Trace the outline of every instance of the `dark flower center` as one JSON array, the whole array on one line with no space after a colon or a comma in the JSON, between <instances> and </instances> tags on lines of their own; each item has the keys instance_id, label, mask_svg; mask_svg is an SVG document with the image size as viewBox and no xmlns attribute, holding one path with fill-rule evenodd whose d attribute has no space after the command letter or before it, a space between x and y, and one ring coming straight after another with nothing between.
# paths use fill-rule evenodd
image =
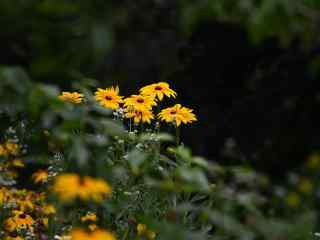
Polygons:
<instances>
[{"instance_id":1,"label":"dark flower center","mask_svg":"<svg viewBox=\"0 0 320 240\"><path fill-rule=\"evenodd\" d=\"M111 101L112 100L112 96L106 96L105 99Z\"/></svg>"},{"instance_id":2,"label":"dark flower center","mask_svg":"<svg viewBox=\"0 0 320 240\"><path fill-rule=\"evenodd\" d=\"M84 186L85 184L85 182L83 178L80 178L79 180L79 184L80 186Z\"/></svg>"},{"instance_id":3,"label":"dark flower center","mask_svg":"<svg viewBox=\"0 0 320 240\"><path fill-rule=\"evenodd\" d=\"M20 213L19 218L24 219L26 218L26 215L25 214L21 214Z\"/></svg>"},{"instance_id":4,"label":"dark flower center","mask_svg":"<svg viewBox=\"0 0 320 240\"><path fill-rule=\"evenodd\" d=\"M144 99L142 98L140 98L136 100L138 101L136 102L140 103L144 103Z\"/></svg>"},{"instance_id":5,"label":"dark flower center","mask_svg":"<svg viewBox=\"0 0 320 240\"><path fill-rule=\"evenodd\" d=\"M174 110L169 113L173 115L177 114L177 112L178 111Z\"/></svg>"},{"instance_id":6,"label":"dark flower center","mask_svg":"<svg viewBox=\"0 0 320 240\"><path fill-rule=\"evenodd\" d=\"M161 86L157 86L156 85L155 90L160 91L162 90L162 87Z\"/></svg>"}]
</instances>

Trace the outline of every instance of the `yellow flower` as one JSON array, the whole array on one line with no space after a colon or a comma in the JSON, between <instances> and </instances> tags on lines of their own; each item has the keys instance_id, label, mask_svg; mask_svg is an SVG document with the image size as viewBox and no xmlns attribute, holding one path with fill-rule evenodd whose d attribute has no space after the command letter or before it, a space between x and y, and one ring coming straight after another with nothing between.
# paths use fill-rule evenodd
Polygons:
<instances>
[{"instance_id":1,"label":"yellow flower","mask_svg":"<svg viewBox=\"0 0 320 240\"><path fill-rule=\"evenodd\" d=\"M61 101L66 102L78 104L82 102L83 100L83 94L81 94L77 92L62 92L62 94L58 97Z\"/></svg>"},{"instance_id":2,"label":"yellow flower","mask_svg":"<svg viewBox=\"0 0 320 240\"><path fill-rule=\"evenodd\" d=\"M108 183L101 179L95 179L91 177L87 176L81 178L75 174L63 174L56 177L53 186L53 191L57 194L61 201L65 202L66 201L70 201L78 197L82 200L89 200L91 199L98 202L102 201L104 197L111 195L112 190Z\"/></svg>"},{"instance_id":3,"label":"yellow flower","mask_svg":"<svg viewBox=\"0 0 320 240\"><path fill-rule=\"evenodd\" d=\"M143 236L143 235L147 237L148 239L152 240L156 238L156 233L153 231L149 230L145 224L143 224L139 223L137 226L137 230L138 236Z\"/></svg>"},{"instance_id":4,"label":"yellow flower","mask_svg":"<svg viewBox=\"0 0 320 240\"><path fill-rule=\"evenodd\" d=\"M170 89L170 87L168 83L164 82L158 82L160 83L156 83L148 85L140 89L140 90L141 95L149 95L155 97L157 97L160 101L162 100L164 96L171 97L175 98L177 94L176 93L174 90Z\"/></svg>"},{"instance_id":5,"label":"yellow flower","mask_svg":"<svg viewBox=\"0 0 320 240\"><path fill-rule=\"evenodd\" d=\"M7 236L6 235L5 240L24 240L22 237L18 236L15 237Z\"/></svg>"},{"instance_id":6,"label":"yellow flower","mask_svg":"<svg viewBox=\"0 0 320 240\"><path fill-rule=\"evenodd\" d=\"M294 192L290 192L287 196L286 198L286 202L289 207L295 208L299 206L300 202L300 198L298 194Z\"/></svg>"},{"instance_id":7,"label":"yellow flower","mask_svg":"<svg viewBox=\"0 0 320 240\"><path fill-rule=\"evenodd\" d=\"M316 152L314 153L313 153L310 155L306 164L309 169L316 169L320 168L320 154Z\"/></svg>"},{"instance_id":8,"label":"yellow flower","mask_svg":"<svg viewBox=\"0 0 320 240\"><path fill-rule=\"evenodd\" d=\"M32 178L35 183L45 183L47 181L48 177L48 172L47 170L43 170L41 169L39 170L33 174L32 173Z\"/></svg>"},{"instance_id":9,"label":"yellow flower","mask_svg":"<svg viewBox=\"0 0 320 240\"><path fill-rule=\"evenodd\" d=\"M124 105L128 110L133 111L142 111L151 110L153 105L154 106L157 105L153 96L134 95L131 95L131 96L125 99L124 100Z\"/></svg>"},{"instance_id":10,"label":"yellow flower","mask_svg":"<svg viewBox=\"0 0 320 240\"><path fill-rule=\"evenodd\" d=\"M139 223L137 226L137 232L139 236L144 235L147 230L147 226L144 224Z\"/></svg>"},{"instance_id":11,"label":"yellow flower","mask_svg":"<svg viewBox=\"0 0 320 240\"><path fill-rule=\"evenodd\" d=\"M8 152L4 145L1 145L0 143L0 156L8 156Z\"/></svg>"},{"instance_id":12,"label":"yellow flower","mask_svg":"<svg viewBox=\"0 0 320 240\"><path fill-rule=\"evenodd\" d=\"M0 207L5 203L7 203L12 197L12 192L8 189L4 187L0 187Z\"/></svg>"},{"instance_id":13,"label":"yellow flower","mask_svg":"<svg viewBox=\"0 0 320 240\"><path fill-rule=\"evenodd\" d=\"M86 222L88 221L95 222L97 221L97 217L96 214L92 213L88 212L90 213L88 213L84 216L81 217L81 222Z\"/></svg>"},{"instance_id":14,"label":"yellow flower","mask_svg":"<svg viewBox=\"0 0 320 240\"><path fill-rule=\"evenodd\" d=\"M120 103L122 103L122 96L119 96L119 90L118 85L116 88L112 87L104 89L98 88L98 89L95 93L95 99L103 106L110 109L115 110L119 108Z\"/></svg>"},{"instance_id":15,"label":"yellow flower","mask_svg":"<svg viewBox=\"0 0 320 240\"><path fill-rule=\"evenodd\" d=\"M13 142L8 141L3 144L0 144L0 156L17 155L19 152L19 145L17 143L13 143Z\"/></svg>"},{"instance_id":16,"label":"yellow flower","mask_svg":"<svg viewBox=\"0 0 320 240\"><path fill-rule=\"evenodd\" d=\"M133 118L136 125L140 123L141 122L145 123L149 123L150 124L152 119L154 119L154 116L151 110L133 111L127 110L126 108L125 113L125 117L128 118Z\"/></svg>"},{"instance_id":17,"label":"yellow flower","mask_svg":"<svg viewBox=\"0 0 320 240\"><path fill-rule=\"evenodd\" d=\"M29 229L27 230L33 231L33 227L34 221L31 216L21 211L14 211L14 215L11 217L5 220L5 226L7 231L12 232L19 229L24 228Z\"/></svg>"},{"instance_id":18,"label":"yellow flower","mask_svg":"<svg viewBox=\"0 0 320 240\"><path fill-rule=\"evenodd\" d=\"M152 240L156 238L156 233L154 231L148 230L146 234L147 238Z\"/></svg>"},{"instance_id":19,"label":"yellow flower","mask_svg":"<svg viewBox=\"0 0 320 240\"><path fill-rule=\"evenodd\" d=\"M88 229L91 231L93 231L97 229L98 228L96 224L89 224Z\"/></svg>"},{"instance_id":20,"label":"yellow flower","mask_svg":"<svg viewBox=\"0 0 320 240\"><path fill-rule=\"evenodd\" d=\"M185 107L183 107L179 104L177 104L172 107L167 108L162 110L158 115L159 118L163 121L167 122L167 123L171 122L175 124L176 126L180 126L182 122L183 123L185 124L189 123L192 123L193 121L197 121L197 119L194 113L193 114L193 110Z\"/></svg>"},{"instance_id":21,"label":"yellow flower","mask_svg":"<svg viewBox=\"0 0 320 240\"><path fill-rule=\"evenodd\" d=\"M20 210L23 211L33 210L34 209L34 205L32 199L24 198L26 199L16 199L16 202Z\"/></svg>"},{"instance_id":22,"label":"yellow flower","mask_svg":"<svg viewBox=\"0 0 320 240\"><path fill-rule=\"evenodd\" d=\"M298 187L299 191L305 194L310 194L312 192L313 188L313 184L309 179L305 178L301 178L298 184Z\"/></svg>"},{"instance_id":23,"label":"yellow flower","mask_svg":"<svg viewBox=\"0 0 320 240\"><path fill-rule=\"evenodd\" d=\"M45 215L49 215L57 213L56 212L56 210L54 206L50 204L47 204L42 207L42 211Z\"/></svg>"},{"instance_id":24,"label":"yellow flower","mask_svg":"<svg viewBox=\"0 0 320 240\"><path fill-rule=\"evenodd\" d=\"M81 229L76 229L71 232L71 239L74 240L116 240L116 238L111 232L103 230L95 230L91 232L88 232Z\"/></svg>"},{"instance_id":25,"label":"yellow flower","mask_svg":"<svg viewBox=\"0 0 320 240\"><path fill-rule=\"evenodd\" d=\"M47 228L49 223L49 219L46 217L38 219L42 221L40 221L43 225L43 226Z\"/></svg>"},{"instance_id":26,"label":"yellow flower","mask_svg":"<svg viewBox=\"0 0 320 240\"><path fill-rule=\"evenodd\" d=\"M53 191L58 195L61 201L67 201L77 197L78 196L80 179L78 175L74 174L63 174L61 175L56 177L55 180L53 187Z\"/></svg>"},{"instance_id":27,"label":"yellow flower","mask_svg":"<svg viewBox=\"0 0 320 240\"><path fill-rule=\"evenodd\" d=\"M24 164L21 159L15 159L11 161L10 165L17 168L23 168L24 166Z\"/></svg>"},{"instance_id":28,"label":"yellow flower","mask_svg":"<svg viewBox=\"0 0 320 240\"><path fill-rule=\"evenodd\" d=\"M13 155L17 155L19 151L19 145L17 143L9 142L9 141L5 143L5 147L9 153L9 154Z\"/></svg>"}]
</instances>

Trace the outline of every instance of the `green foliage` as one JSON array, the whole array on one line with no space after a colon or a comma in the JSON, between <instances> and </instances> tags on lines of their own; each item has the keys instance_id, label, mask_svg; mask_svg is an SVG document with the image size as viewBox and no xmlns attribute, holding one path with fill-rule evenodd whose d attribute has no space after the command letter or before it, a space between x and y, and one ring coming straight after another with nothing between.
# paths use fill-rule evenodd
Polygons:
<instances>
[{"instance_id":1,"label":"green foliage","mask_svg":"<svg viewBox=\"0 0 320 240\"><path fill-rule=\"evenodd\" d=\"M62 224L54 220L50 222L49 232L43 232L53 236L59 234L67 226L81 226L80 217L88 211L97 212L99 226L114 231L119 239L137 239L137 223L145 224L156 233L158 239L271 239L311 239L310 233L314 230L315 223L314 200L309 198L309 203L301 208L291 208L286 205L285 194L279 198L273 190L275 187L264 177L246 166L225 167L193 155L188 148L182 146L174 147L173 138L165 133L159 133L150 126L148 130L136 130L128 131L127 127L91 100L91 95L87 94L88 102L77 105L57 101L58 90L55 86L32 83L24 72L19 68L3 67L1 86L11 87L11 96L10 103L16 110L1 107L0 120L11 119L3 124L1 141L15 138L26 148L22 158L31 164L41 163L49 166L52 173L76 172L83 176L88 175L102 178L108 181L113 189L112 198L104 200L101 204L75 202L68 208L53 196L51 202L57 206L58 212L56 217L66 219ZM20 85L7 80L14 76L20 80ZM1 98L6 100L6 92L2 92ZM9 134L14 131L14 136ZM279 207L284 209L279 211Z\"/></svg>"},{"instance_id":2,"label":"green foliage","mask_svg":"<svg viewBox=\"0 0 320 240\"><path fill-rule=\"evenodd\" d=\"M224 166L192 154L189 148L175 145L175 137L158 131L158 126L144 126L133 130L107 110L95 103L91 91L98 85L96 80L87 78L99 69L113 44L116 28L129 28L131 8L126 5L98 0L89 1L64 1L43 0L17 1L1 0L0 8L1 37L6 44L9 55L13 53L18 63L0 65L0 144L8 140L13 140L22 146L21 157L26 165L27 174L12 182L4 170L0 170L0 187L34 188L38 192L46 190L49 194L49 202L57 206L56 219L49 219L49 228L42 231L52 239L56 235L60 235L70 226L84 226L79 218L89 211L96 212L99 227L114 231L119 239L137 239L137 224L144 223L157 234L156 239L231 239L267 239L312 239L312 234L318 227L316 214L318 197L316 191L318 184L316 171L304 166L302 172L294 173L298 180L307 175L314 186L308 193L305 187L299 190L299 181L284 181L283 186L277 186L268 178L243 165L235 166ZM258 42L269 37L277 37L285 44L298 37L308 43L317 39L318 1L304 0L295 1L279 0L201 1L179 1L177 8L179 24L176 29L190 33L203 18L221 22L241 24L247 28L253 40ZM109 182L113 189L112 197L100 203L75 201L70 205L64 205L44 186L34 185L30 181L34 166L48 168L52 175L47 184L51 185L55 174L71 172L101 178ZM57 97L61 90L58 85L75 89L84 94L87 100L84 104L76 105L60 102ZM4 230L4 222L8 215L8 206L3 206L1 197L0 221ZM14 159L0 158L1 165ZM318 65L315 60L314 67Z\"/></svg>"},{"instance_id":3,"label":"green foliage","mask_svg":"<svg viewBox=\"0 0 320 240\"><path fill-rule=\"evenodd\" d=\"M216 0L203 0L198 1L179 1L182 8L182 24L187 31L192 31L194 26L200 21L204 19L210 19L222 22L239 23L245 26L254 42L259 42L269 37L274 37L279 38L284 45L286 45L297 38L303 41L307 44L313 43L317 37L317 19L319 15L320 6L318 1L300 0L295 1L285 0L263 0L259 1L251 0L228 0L224 1Z\"/></svg>"}]
</instances>

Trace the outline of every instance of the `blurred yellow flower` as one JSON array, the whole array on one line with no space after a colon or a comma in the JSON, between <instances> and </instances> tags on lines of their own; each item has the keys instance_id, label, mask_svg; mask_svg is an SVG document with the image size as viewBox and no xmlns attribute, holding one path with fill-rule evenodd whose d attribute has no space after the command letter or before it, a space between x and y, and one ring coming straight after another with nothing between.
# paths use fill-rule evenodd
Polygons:
<instances>
[{"instance_id":1,"label":"blurred yellow flower","mask_svg":"<svg viewBox=\"0 0 320 240\"><path fill-rule=\"evenodd\" d=\"M0 187L0 206L2 206L5 202L9 201L11 197L11 193L8 189L4 187Z\"/></svg>"},{"instance_id":2,"label":"blurred yellow flower","mask_svg":"<svg viewBox=\"0 0 320 240\"><path fill-rule=\"evenodd\" d=\"M56 210L54 206L50 204L45 204L42 208L42 212L46 215L51 215L56 213Z\"/></svg>"},{"instance_id":3,"label":"blurred yellow flower","mask_svg":"<svg viewBox=\"0 0 320 240\"><path fill-rule=\"evenodd\" d=\"M167 108L162 110L158 115L159 118L163 121L167 122L167 123L171 122L175 124L176 126L180 126L182 122L183 123L185 124L189 123L192 123L193 121L197 121L197 119L194 113L193 114L193 110L185 107L183 107L179 104L177 104L172 107Z\"/></svg>"},{"instance_id":4,"label":"blurred yellow flower","mask_svg":"<svg viewBox=\"0 0 320 240\"><path fill-rule=\"evenodd\" d=\"M87 176L81 178L75 174L63 174L56 177L53 186L53 190L58 196L61 201L70 201L78 197L82 200L89 200L91 199L98 202L102 201L104 197L111 195L112 190L108 183L101 179L95 179L91 177Z\"/></svg>"},{"instance_id":5,"label":"blurred yellow flower","mask_svg":"<svg viewBox=\"0 0 320 240\"><path fill-rule=\"evenodd\" d=\"M89 224L88 229L91 231L93 231L97 229L99 227L95 224Z\"/></svg>"},{"instance_id":6,"label":"blurred yellow flower","mask_svg":"<svg viewBox=\"0 0 320 240\"><path fill-rule=\"evenodd\" d=\"M17 155L18 155L19 151L19 145L17 143L13 143L13 142L8 141L3 144L0 144L0 156Z\"/></svg>"},{"instance_id":7,"label":"blurred yellow flower","mask_svg":"<svg viewBox=\"0 0 320 240\"><path fill-rule=\"evenodd\" d=\"M146 231L147 230L147 226L144 224L139 223L137 226L137 232L139 236L143 235Z\"/></svg>"},{"instance_id":8,"label":"blurred yellow flower","mask_svg":"<svg viewBox=\"0 0 320 240\"><path fill-rule=\"evenodd\" d=\"M5 240L23 240L25 239L19 236L14 237L8 236L7 237L6 235Z\"/></svg>"},{"instance_id":9,"label":"blurred yellow flower","mask_svg":"<svg viewBox=\"0 0 320 240\"><path fill-rule=\"evenodd\" d=\"M15 159L11 161L10 165L17 168L23 168L24 166L24 164L21 159Z\"/></svg>"},{"instance_id":10,"label":"blurred yellow flower","mask_svg":"<svg viewBox=\"0 0 320 240\"><path fill-rule=\"evenodd\" d=\"M170 87L168 83L164 82L158 82L160 83L156 83L148 85L140 89L141 96L142 95L149 95L155 97L157 97L160 101L162 100L164 96L171 97L175 98L177 94L174 90L170 89Z\"/></svg>"},{"instance_id":11,"label":"blurred yellow flower","mask_svg":"<svg viewBox=\"0 0 320 240\"><path fill-rule=\"evenodd\" d=\"M0 144L0 156L7 156L8 154L8 152L4 145Z\"/></svg>"},{"instance_id":12,"label":"blurred yellow flower","mask_svg":"<svg viewBox=\"0 0 320 240\"><path fill-rule=\"evenodd\" d=\"M48 177L48 172L47 170L43 170L41 169L39 170L33 174L32 173L32 178L35 183L45 183L47 181Z\"/></svg>"},{"instance_id":13,"label":"blurred yellow flower","mask_svg":"<svg viewBox=\"0 0 320 240\"><path fill-rule=\"evenodd\" d=\"M131 96L125 99L124 100L124 106L130 111L142 111L151 110L153 105L154 106L157 105L153 96L134 95L131 95Z\"/></svg>"},{"instance_id":14,"label":"blurred yellow flower","mask_svg":"<svg viewBox=\"0 0 320 240\"><path fill-rule=\"evenodd\" d=\"M139 223L137 226L137 230L138 236L146 236L148 240L149 239L152 240L156 238L156 233L153 231L149 230L145 224L143 224Z\"/></svg>"},{"instance_id":15,"label":"blurred yellow flower","mask_svg":"<svg viewBox=\"0 0 320 240\"><path fill-rule=\"evenodd\" d=\"M111 232L103 230L95 230L91 232L88 232L84 230L80 229L76 229L71 232L71 239L74 240L116 240L116 238Z\"/></svg>"},{"instance_id":16,"label":"blurred yellow flower","mask_svg":"<svg viewBox=\"0 0 320 240\"><path fill-rule=\"evenodd\" d=\"M66 102L78 104L82 102L83 100L83 94L81 94L77 92L62 92L62 94L57 97L61 100L61 101Z\"/></svg>"},{"instance_id":17,"label":"blurred yellow flower","mask_svg":"<svg viewBox=\"0 0 320 240\"><path fill-rule=\"evenodd\" d=\"M151 240L155 239L156 237L156 233L154 231L148 230L146 234L147 238Z\"/></svg>"},{"instance_id":18,"label":"blurred yellow flower","mask_svg":"<svg viewBox=\"0 0 320 240\"><path fill-rule=\"evenodd\" d=\"M312 192L313 188L313 184L310 180L310 179L305 178L301 178L298 183L298 187L299 191L305 194L310 194Z\"/></svg>"},{"instance_id":19,"label":"blurred yellow flower","mask_svg":"<svg viewBox=\"0 0 320 240\"><path fill-rule=\"evenodd\" d=\"M103 107L108 108L114 110L118 109L120 104L123 100L121 99L124 97L120 96L119 95L119 87L117 86L116 88L112 87L104 89L98 88L98 89L95 93L95 98Z\"/></svg>"},{"instance_id":20,"label":"blurred yellow flower","mask_svg":"<svg viewBox=\"0 0 320 240\"><path fill-rule=\"evenodd\" d=\"M286 202L289 207L295 208L299 206L300 204L300 197L297 193L293 192L291 192L287 195L286 200Z\"/></svg>"},{"instance_id":21,"label":"blurred yellow flower","mask_svg":"<svg viewBox=\"0 0 320 240\"><path fill-rule=\"evenodd\" d=\"M310 169L316 169L320 168L320 154L316 152L314 153L312 153L309 157L307 161L306 166Z\"/></svg>"},{"instance_id":22,"label":"blurred yellow flower","mask_svg":"<svg viewBox=\"0 0 320 240\"><path fill-rule=\"evenodd\" d=\"M92 213L87 213L86 215L81 217L81 222L85 222L89 221L93 222L97 221L97 217L96 214Z\"/></svg>"}]
</instances>

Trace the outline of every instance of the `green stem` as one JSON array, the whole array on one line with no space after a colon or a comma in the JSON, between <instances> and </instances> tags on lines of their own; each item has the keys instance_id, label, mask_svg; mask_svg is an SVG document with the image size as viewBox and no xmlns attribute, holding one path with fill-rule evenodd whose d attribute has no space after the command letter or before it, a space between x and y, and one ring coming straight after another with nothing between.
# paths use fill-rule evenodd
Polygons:
<instances>
[{"instance_id":1,"label":"green stem","mask_svg":"<svg viewBox=\"0 0 320 240\"><path fill-rule=\"evenodd\" d=\"M177 126L175 127L176 131L176 147L179 147L180 143L180 128Z\"/></svg>"},{"instance_id":2,"label":"green stem","mask_svg":"<svg viewBox=\"0 0 320 240\"><path fill-rule=\"evenodd\" d=\"M124 235L122 239L122 240L126 240L128 236L130 230L129 226L124 234Z\"/></svg>"}]
</instances>

